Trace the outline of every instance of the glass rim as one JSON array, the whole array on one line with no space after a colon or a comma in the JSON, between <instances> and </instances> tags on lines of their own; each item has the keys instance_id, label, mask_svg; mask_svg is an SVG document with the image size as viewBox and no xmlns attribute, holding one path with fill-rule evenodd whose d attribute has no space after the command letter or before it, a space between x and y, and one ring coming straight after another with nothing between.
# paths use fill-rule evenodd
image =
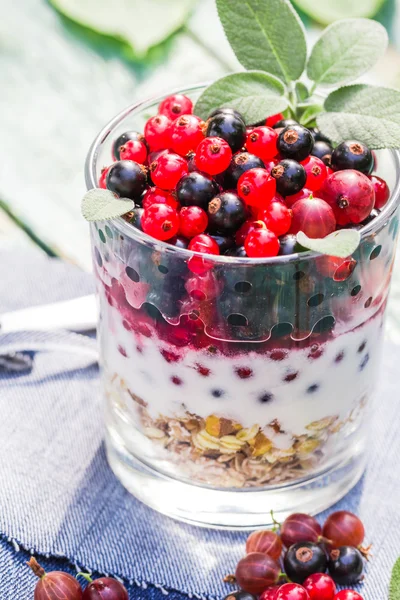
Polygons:
<instances>
[{"instance_id":1,"label":"glass rim","mask_svg":"<svg viewBox=\"0 0 400 600\"><path fill-rule=\"evenodd\" d=\"M174 253L187 258L198 256L210 262L217 264L238 264L250 266L255 265L296 262L300 260L310 260L322 255L315 251L308 250L304 252L268 257L253 258L249 257L239 257L224 255L211 255L173 246L166 241L157 240L131 225L121 217L109 220L111 225L125 235L160 252ZM161 102L168 95L181 93L182 94L199 91L207 86L209 82L204 82L185 87L176 88L162 94L139 101L128 106L111 119L101 130L92 143L85 161L85 179L87 190L97 188L97 178L96 167L100 148L106 139L125 118L139 110L143 110ZM386 149L392 156L396 172L396 182L388 201L377 217L359 230L362 239L378 231L387 221L395 211L400 201L400 151L395 149Z\"/></svg>"}]
</instances>

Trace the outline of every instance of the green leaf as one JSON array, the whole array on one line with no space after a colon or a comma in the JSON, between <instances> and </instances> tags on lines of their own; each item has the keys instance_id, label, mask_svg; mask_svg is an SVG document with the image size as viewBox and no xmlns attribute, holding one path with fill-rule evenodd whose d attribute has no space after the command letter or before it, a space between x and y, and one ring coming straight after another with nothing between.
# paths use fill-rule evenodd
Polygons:
<instances>
[{"instance_id":1,"label":"green leaf","mask_svg":"<svg viewBox=\"0 0 400 600\"><path fill-rule=\"evenodd\" d=\"M396 561L393 567L391 577L389 589L389 600L400 600L400 556Z\"/></svg>"},{"instance_id":2,"label":"green leaf","mask_svg":"<svg viewBox=\"0 0 400 600\"><path fill-rule=\"evenodd\" d=\"M343 229L334 232L323 238L311 239L302 231L298 232L296 237L299 244L305 248L327 255L336 257L345 258L353 254L359 245L361 237L359 231L351 229Z\"/></svg>"},{"instance_id":3,"label":"green leaf","mask_svg":"<svg viewBox=\"0 0 400 600\"><path fill-rule=\"evenodd\" d=\"M295 90L297 98L300 103L306 101L309 97L309 91L306 85L301 81L297 81L295 85Z\"/></svg>"},{"instance_id":4,"label":"green leaf","mask_svg":"<svg viewBox=\"0 0 400 600\"><path fill-rule=\"evenodd\" d=\"M400 92L394 89L357 84L340 88L331 93L325 100L324 107L326 111L317 116L317 125L324 134L337 143L347 139L354 139L366 143L371 149L390 148L400 148Z\"/></svg>"},{"instance_id":5,"label":"green leaf","mask_svg":"<svg viewBox=\"0 0 400 600\"><path fill-rule=\"evenodd\" d=\"M109 190L99 188L95 188L88 191L83 198L81 206L81 211L84 218L88 221L101 221L115 218L127 213L135 207L133 200L125 198L118 198Z\"/></svg>"},{"instance_id":6,"label":"green leaf","mask_svg":"<svg viewBox=\"0 0 400 600\"><path fill-rule=\"evenodd\" d=\"M143 58L151 48L158 45L184 25L194 4L194 0L115 0L111 1L85 0L50 0L54 7L65 16L74 21L99 33L125 41L130 45L138 58Z\"/></svg>"},{"instance_id":7,"label":"green leaf","mask_svg":"<svg viewBox=\"0 0 400 600\"><path fill-rule=\"evenodd\" d=\"M241 64L247 69L261 69L274 75L287 82L298 79L304 70L307 54L307 49L304 29L299 17L288 0L216 0L219 16L230 44Z\"/></svg>"},{"instance_id":8,"label":"green leaf","mask_svg":"<svg viewBox=\"0 0 400 600\"><path fill-rule=\"evenodd\" d=\"M314 104L307 107L302 114L300 118L300 123L305 126L309 125L314 122L318 114L320 114L323 109L323 107L319 104Z\"/></svg>"},{"instance_id":9,"label":"green leaf","mask_svg":"<svg viewBox=\"0 0 400 600\"><path fill-rule=\"evenodd\" d=\"M248 71L228 75L216 81L205 90L197 101L195 109L197 115L205 120L212 110L221 107L228 107L238 110L244 117L248 124L255 123L272 115L285 110L288 104L287 98L283 95L285 91L285 86L279 79L270 74L259 71Z\"/></svg>"},{"instance_id":10,"label":"green leaf","mask_svg":"<svg viewBox=\"0 0 400 600\"><path fill-rule=\"evenodd\" d=\"M323 24L327 25L340 19L349 18L374 17L386 0L292 0L296 5L313 19Z\"/></svg>"},{"instance_id":11,"label":"green leaf","mask_svg":"<svg viewBox=\"0 0 400 600\"><path fill-rule=\"evenodd\" d=\"M388 36L384 27L378 22L367 19L346 19L334 23L323 32L313 48L307 66L307 76L318 84L328 85L353 80L369 70L386 51L388 43Z\"/></svg>"}]
</instances>

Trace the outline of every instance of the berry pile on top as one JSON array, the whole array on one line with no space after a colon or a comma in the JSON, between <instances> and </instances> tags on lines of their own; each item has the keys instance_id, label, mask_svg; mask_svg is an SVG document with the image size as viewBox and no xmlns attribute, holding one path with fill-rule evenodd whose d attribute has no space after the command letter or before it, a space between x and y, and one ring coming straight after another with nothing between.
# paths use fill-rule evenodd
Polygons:
<instances>
[{"instance_id":1,"label":"berry pile on top","mask_svg":"<svg viewBox=\"0 0 400 600\"><path fill-rule=\"evenodd\" d=\"M147 121L143 135L134 131L125 132L114 142L113 151L115 162L102 172L99 185L110 190L119 196L134 200L136 208L124 217L131 224L156 239L166 241L172 245L207 254L246 257L269 257L298 251L295 234L302 231L311 238L321 238L342 227L359 227L375 217L389 198L390 192L385 180L371 174L374 168L374 156L366 145L354 140L344 141L335 148L316 128L307 128L280 114L267 118L265 124L248 127L240 113L227 107L215 110L205 122L194 114L191 100L183 95L172 95L159 105L159 113Z\"/></svg>"}]
</instances>

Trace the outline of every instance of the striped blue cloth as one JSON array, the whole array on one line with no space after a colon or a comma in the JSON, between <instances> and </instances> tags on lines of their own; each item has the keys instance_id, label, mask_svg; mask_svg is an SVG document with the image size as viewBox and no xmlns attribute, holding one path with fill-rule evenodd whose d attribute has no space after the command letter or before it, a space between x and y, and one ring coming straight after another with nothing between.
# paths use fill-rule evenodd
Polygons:
<instances>
[{"instance_id":1,"label":"striped blue cloth","mask_svg":"<svg viewBox=\"0 0 400 600\"><path fill-rule=\"evenodd\" d=\"M202 529L176 522L149 509L133 498L118 482L107 465L102 439L102 418L97 365L93 359L94 340L71 334L24 334L0 336L0 353L11 345L22 350L35 344L44 350L36 353L32 373L17 375L0 373L0 600L31 597L36 580L23 563L32 552L43 562L45 568L76 572L76 568L120 577L126 584L131 597L156 600L169 593L172 600L188 597L221 598L232 589L221 581L225 574L233 572L236 563L243 553L246 534ZM370 440L370 460L365 478L336 506L357 512L366 524L367 542L373 542L373 556L362 592L365 600L382 600L386 598L391 568L400 551L400 486L398 476L398 457L400 453L398 370L399 348L388 344L385 349L380 390L375 406L373 427ZM0 253L0 312L26 306L70 298L92 292L92 278L74 267L32 251L20 253L14 251Z\"/></svg>"}]
</instances>

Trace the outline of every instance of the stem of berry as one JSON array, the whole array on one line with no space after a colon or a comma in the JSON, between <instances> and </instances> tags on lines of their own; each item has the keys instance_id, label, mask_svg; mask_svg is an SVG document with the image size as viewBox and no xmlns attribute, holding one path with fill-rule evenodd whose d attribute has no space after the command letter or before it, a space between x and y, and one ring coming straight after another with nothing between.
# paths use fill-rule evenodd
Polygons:
<instances>
[{"instance_id":1,"label":"stem of berry","mask_svg":"<svg viewBox=\"0 0 400 600\"><path fill-rule=\"evenodd\" d=\"M228 574L223 578L223 582L226 583L231 584L235 584L236 582L236 576L232 574Z\"/></svg>"},{"instance_id":2,"label":"stem of berry","mask_svg":"<svg viewBox=\"0 0 400 600\"><path fill-rule=\"evenodd\" d=\"M39 564L34 557L31 557L29 561L30 562L25 563L31 568L33 572L38 578L42 579L46 574L44 570Z\"/></svg>"},{"instance_id":3,"label":"stem of berry","mask_svg":"<svg viewBox=\"0 0 400 600\"><path fill-rule=\"evenodd\" d=\"M274 514L272 509L270 512L270 513L273 524L272 531L275 532L281 527L281 524L275 519Z\"/></svg>"},{"instance_id":4,"label":"stem of berry","mask_svg":"<svg viewBox=\"0 0 400 600\"><path fill-rule=\"evenodd\" d=\"M84 578L88 583L92 583L94 581L88 573L79 572L76 576L76 578L80 577L80 576Z\"/></svg>"},{"instance_id":5,"label":"stem of berry","mask_svg":"<svg viewBox=\"0 0 400 600\"><path fill-rule=\"evenodd\" d=\"M358 546L358 549L368 562L373 555L371 553L372 544L367 545L369 546L361 546L363 545Z\"/></svg>"}]
</instances>

